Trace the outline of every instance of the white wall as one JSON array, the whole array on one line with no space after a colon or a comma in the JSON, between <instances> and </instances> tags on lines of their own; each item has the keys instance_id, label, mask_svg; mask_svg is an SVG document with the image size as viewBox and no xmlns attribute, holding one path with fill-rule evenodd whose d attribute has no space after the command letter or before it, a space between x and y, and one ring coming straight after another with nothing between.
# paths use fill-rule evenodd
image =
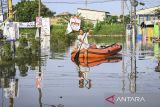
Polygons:
<instances>
[{"instance_id":1,"label":"white wall","mask_svg":"<svg viewBox=\"0 0 160 107\"><path fill-rule=\"evenodd\" d=\"M81 15L81 17L85 17L83 18L90 20L95 21L99 20L97 21L103 21L106 16L106 13L104 12L95 11L85 10L78 9L77 13Z\"/></svg>"}]
</instances>

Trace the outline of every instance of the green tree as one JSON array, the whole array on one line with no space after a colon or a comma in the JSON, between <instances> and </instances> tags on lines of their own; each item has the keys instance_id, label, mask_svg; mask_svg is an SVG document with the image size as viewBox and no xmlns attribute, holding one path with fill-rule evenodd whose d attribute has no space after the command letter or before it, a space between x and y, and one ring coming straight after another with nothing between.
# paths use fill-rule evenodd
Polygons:
<instances>
[{"instance_id":1,"label":"green tree","mask_svg":"<svg viewBox=\"0 0 160 107\"><path fill-rule=\"evenodd\" d=\"M105 21L105 23L111 24L119 22L118 21L118 17L116 16L109 16L104 19Z\"/></svg>"},{"instance_id":2,"label":"green tree","mask_svg":"<svg viewBox=\"0 0 160 107\"><path fill-rule=\"evenodd\" d=\"M18 2L14 7L14 11L16 11L16 21L22 21L27 22L36 20L35 19L37 15L38 17L38 1L36 0L34 1L26 1ZM42 3L41 6L41 16L46 17L50 17L54 16L55 12L53 12Z\"/></svg>"},{"instance_id":3,"label":"green tree","mask_svg":"<svg viewBox=\"0 0 160 107\"><path fill-rule=\"evenodd\" d=\"M160 15L160 9L156 9L155 12L155 14Z\"/></svg>"},{"instance_id":4,"label":"green tree","mask_svg":"<svg viewBox=\"0 0 160 107\"><path fill-rule=\"evenodd\" d=\"M127 15L125 16L124 17L124 24L126 24L130 23L130 17L131 16ZM123 21L123 15L120 15L120 19L122 23Z\"/></svg>"},{"instance_id":5,"label":"green tree","mask_svg":"<svg viewBox=\"0 0 160 107\"><path fill-rule=\"evenodd\" d=\"M91 21L87 20L83 19L85 18L80 17L81 19L81 28L86 32L91 29L93 29L94 25Z\"/></svg>"}]
</instances>

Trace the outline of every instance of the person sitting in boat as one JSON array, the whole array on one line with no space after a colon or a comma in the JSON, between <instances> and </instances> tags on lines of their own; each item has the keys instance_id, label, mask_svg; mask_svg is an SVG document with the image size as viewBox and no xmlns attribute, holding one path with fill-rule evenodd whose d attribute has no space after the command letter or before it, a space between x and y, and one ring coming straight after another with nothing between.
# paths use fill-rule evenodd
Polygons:
<instances>
[{"instance_id":1,"label":"person sitting in boat","mask_svg":"<svg viewBox=\"0 0 160 107\"><path fill-rule=\"evenodd\" d=\"M81 48L82 49L95 48L96 48L96 45L90 45L88 42L88 36L92 36L90 34L91 31L90 31L86 33L84 33L83 29L80 29L79 31L79 35L78 35L75 47L77 49Z\"/></svg>"}]
</instances>

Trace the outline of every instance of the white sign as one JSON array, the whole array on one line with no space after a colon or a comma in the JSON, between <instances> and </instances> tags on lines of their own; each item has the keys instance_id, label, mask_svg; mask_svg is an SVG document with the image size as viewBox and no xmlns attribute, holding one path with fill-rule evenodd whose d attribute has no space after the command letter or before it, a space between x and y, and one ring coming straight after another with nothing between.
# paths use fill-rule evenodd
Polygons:
<instances>
[{"instance_id":1,"label":"white sign","mask_svg":"<svg viewBox=\"0 0 160 107\"><path fill-rule=\"evenodd\" d=\"M68 34L72 32L73 31L69 22L65 33L66 34Z\"/></svg>"},{"instance_id":2,"label":"white sign","mask_svg":"<svg viewBox=\"0 0 160 107\"><path fill-rule=\"evenodd\" d=\"M41 55L44 56L48 56L50 52L50 36L42 36L41 39Z\"/></svg>"},{"instance_id":3,"label":"white sign","mask_svg":"<svg viewBox=\"0 0 160 107\"><path fill-rule=\"evenodd\" d=\"M50 19L48 18L42 18L41 34L43 35L50 35Z\"/></svg>"},{"instance_id":4,"label":"white sign","mask_svg":"<svg viewBox=\"0 0 160 107\"><path fill-rule=\"evenodd\" d=\"M3 22L3 15L0 15L0 24L4 23Z\"/></svg>"},{"instance_id":5,"label":"white sign","mask_svg":"<svg viewBox=\"0 0 160 107\"><path fill-rule=\"evenodd\" d=\"M81 22L80 18L76 16L72 16L70 20L70 25L72 29L72 30L77 31L79 31Z\"/></svg>"},{"instance_id":6,"label":"white sign","mask_svg":"<svg viewBox=\"0 0 160 107\"><path fill-rule=\"evenodd\" d=\"M8 88L4 88L5 97L8 98L13 98L17 97L18 91L19 91L18 86L18 85L15 79L11 79L13 80L10 80L9 87Z\"/></svg>"},{"instance_id":7,"label":"white sign","mask_svg":"<svg viewBox=\"0 0 160 107\"><path fill-rule=\"evenodd\" d=\"M42 25L42 17L36 17L36 27L41 27Z\"/></svg>"},{"instance_id":8,"label":"white sign","mask_svg":"<svg viewBox=\"0 0 160 107\"><path fill-rule=\"evenodd\" d=\"M19 38L19 30L18 23L16 22L6 22L4 28L3 34L7 39L8 40L15 40Z\"/></svg>"},{"instance_id":9,"label":"white sign","mask_svg":"<svg viewBox=\"0 0 160 107\"><path fill-rule=\"evenodd\" d=\"M19 22L19 28L34 28L35 26L35 22Z\"/></svg>"}]
</instances>

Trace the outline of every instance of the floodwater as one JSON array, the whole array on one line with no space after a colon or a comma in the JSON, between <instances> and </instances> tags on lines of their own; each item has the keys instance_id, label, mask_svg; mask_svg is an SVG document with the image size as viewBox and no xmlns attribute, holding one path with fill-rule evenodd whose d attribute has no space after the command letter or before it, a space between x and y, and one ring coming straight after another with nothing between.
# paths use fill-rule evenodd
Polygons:
<instances>
[{"instance_id":1,"label":"floodwater","mask_svg":"<svg viewBox=\"0 0 160 107\"><path fill-rule=\"evenodd\" d=\"M120 42L123 48L119 55L109 60L98 62L97 65L90 67L84 67L80 73L79 69L81 69L71 61L71 50L73 49L73 45L66 47L57 51L56 44L52 45L52 43L46 42L50 39L45 39L41 46L40 54L35 54L34 50L28 50L33 52L31 54L25 54L29 51L23 50L20 48L15 50L18 51L13 57L17 60L13 63L6 58L1 57L0 61L4 61L0 63L1 68L0 75L0 107L107 107L105 99L109 92L112 96L112 94L117 93L160 93L160 73L157 66L159 61L160 60L158 56L160 51L160 45L157 43L153 43L149 40L144 39L136 41L135 55L131 52L129 40ZM36 57L39 55L42 57ZM112 44L110 43L104 43L107 44ZM116 39L113 41L116 42Z\"/></svg>"}]
</instances>

